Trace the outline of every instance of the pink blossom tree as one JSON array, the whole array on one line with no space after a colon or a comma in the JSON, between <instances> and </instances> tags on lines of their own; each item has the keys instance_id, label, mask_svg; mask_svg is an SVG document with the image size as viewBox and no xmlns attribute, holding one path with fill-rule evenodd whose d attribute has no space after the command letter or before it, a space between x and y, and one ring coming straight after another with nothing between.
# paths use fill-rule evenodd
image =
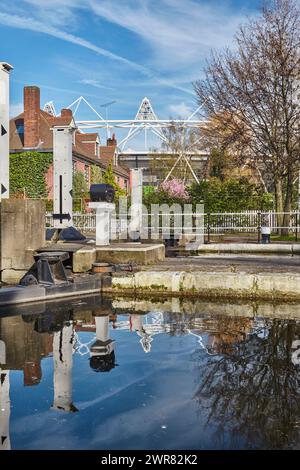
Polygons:
<instances>
[{"instance_id":1,"label":"pink blossom tree","mask_svg":"<svg viewBox=\"0 0 300 470\"><path fill-rule=\"evenodd\" d=\"M185 185L185 184L182 180L175 178L165 181L160 185L160 189L165 192L169 196L173 198L184 200L188 200L190 197Z\"/></svg>"}]
</instances>

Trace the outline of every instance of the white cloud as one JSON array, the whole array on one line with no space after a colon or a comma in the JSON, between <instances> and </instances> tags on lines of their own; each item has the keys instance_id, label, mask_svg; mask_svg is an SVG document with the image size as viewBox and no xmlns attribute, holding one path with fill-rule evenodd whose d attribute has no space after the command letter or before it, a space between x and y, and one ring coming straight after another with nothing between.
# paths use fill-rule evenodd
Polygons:
<instances>
[{"instance_id":1,"label":"white cloud","mask_svg":"<svg viewBox=\"0 0 300 470\"><path fill-rule=\"evenodd\" d=\"M169 106L169 110L172 114L172 117L174 114L174 117L187 118L192 114L194 110L184 102L182 102L178 104L173 104Z\"/></svg>"},{"instance_id":2,"label":"white cloud","mask_svg":"<svg viewBox=\"0 0 300 470\"><path fill-rule=\"evenodd\" d=\"M118 7L112 8L110 0L103 0L99 2L95 0L87 0L89 4L96 14L137 34L151 47L155 64L159 64L161 70L178 69L185 66L199 64L211 47L220 48L231 42L233 36L238 26L245 18L244 12L232 11L221 2L200 3L193 0L139 0L119 0Z\"/></svg>"},{"instance_id":3,"label":"white cloud","mask_svg":"<svg viewBox=\"0 0 300 470\"><path fill-rule=\"evenodd\" d=\"M113 88L102 84L97 80L93 79L83 79L78 82L85 85L88 85L96 88L109 90L113 90Z\"/></svg>"},{"instance_id":4,"label":"white cloud","mask_svg":"<svg viewBox=\"0 0 300 470\"><path fill-rule=\"evenodd\" d=\"M41 20L45 21L55 26L62 26L66 25L74 27L78 24L78 18L75 9L79 8L84 5L84 1L80 0L22 0L26 4L27 10L29 5L33 7L35 16ZM18 4L20 4L20 0L18 0Z\"/></svg>"},{"instance_id":5,"label":"white cloud","mask_svg":"<svg viewBox=\"0 0 300 470\"><path fill-rule=\"evenodd\" d=\"M231 43L234 34L239 24L245 20L251 4L251 0L246 0L242 3L243 7L234 10L227 1L222 2L203 0L116 0L44 0L5 0L1 5L0 22L6 26L25 29L46 34L90 50L129 69L136 71L150 82L152 86L162 86L193 95L195 94L190 82L200 77L204 59L211 48L221 48ZM97 27L101 33L103 20L110 22L133 33L146 47L145 52L138 60L130 60L123 56L105 49L75 33L79 29L83 29L87 25L95 35L95 23L90 19L91 15L99 19ZM90 81L89 85L98 88L105 86L91 74L86 79Z\"/></svg>"},{"instance_id":6,"label":"white cloud","mask_svg":"<svg viewBox=\"0 0 300 470\"><path fill-rule=\"evenodd\" d=\"M43 33L48 35L88 49L98 54L114 61L116 61L134 70L160 84L178 90L193 94L193 91L187 88L175 84L169 79L162 78L156 75L154 71L146 67L124 57L111 52L106 49L102 48L83 38L59 29L52 25L35 19L31 17L20 16L7 13L0 12L0 24L11 27L33 31L39 33Z\"/></svg>"},{"instance_id":7,"label":"white cloud","mask_svg":"<svg viewBox=\"0 0 300 470\"><path fill-rule=\"evenodd\" d=\"M98 54L126 65L144 74L148 75L151 72L143 66L111 52L96 45L80 37L58 29L50 25L45 24L30 17L26 17L8 14L0 12L0 24L16 28L29 30L49 35L80 46L93 51Z\"/></svg>"}]
</instances>

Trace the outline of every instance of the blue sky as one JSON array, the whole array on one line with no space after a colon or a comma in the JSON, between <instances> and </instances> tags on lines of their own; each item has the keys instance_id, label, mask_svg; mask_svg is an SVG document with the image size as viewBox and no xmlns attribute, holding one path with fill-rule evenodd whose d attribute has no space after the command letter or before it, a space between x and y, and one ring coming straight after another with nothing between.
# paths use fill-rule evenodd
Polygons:
<instances>
[{"instance_id":1,"label":"blue sky","mask_svg":"<svg viewBox=\"0 0 300 470\"><path fill-rule=\"evenodd\" d=\"M1 59L9 62L15 67L11 79L11 98L13 115L21 108L23 85L37 85L41 87L42 103L53 99L58 110L67 106L78 97L83 94L101 114L100 104L116 100L109 110L109 118L133 118L144 95L149 97L156 113L162 118L187 116L194 110L196 105L192 82L201 76L205 60L211 48L219 49L232 44L232 38L239 24L245 21L247 16L255 14L260 1L255 0L0 0L0 37ZM95 118L82 108L80 118Z\"/></svg>"}]
</instances>

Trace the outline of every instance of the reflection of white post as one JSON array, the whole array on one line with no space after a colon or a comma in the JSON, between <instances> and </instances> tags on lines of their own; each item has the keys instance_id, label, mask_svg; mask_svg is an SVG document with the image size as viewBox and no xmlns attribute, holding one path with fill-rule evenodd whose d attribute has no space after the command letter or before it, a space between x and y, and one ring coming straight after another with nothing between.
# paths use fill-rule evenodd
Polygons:
<instances>
[{"instance_id":1,"label":"reflection of white post","mask_svg":"<svg viewBox=\"0 0 300 470\"><path fill-rule=\"evenodd\" d=\"M72 182L73 176L72 153L73 135L76 129L74 122L73 120L70 125L61 127L55 126L53 129L53 163L54 195L54 224L55 228L64 228L72 226L73 222L72 217Z\"/></svg>"},{"instance_id":2,"label":"reflection of white post","mask_svg":"<svg viewBox=\"0 0 300 470\"><path fill-rule=\"evenodd\" d=\"M0 367L0 375L1 379L0 384L0 450L10 450L11 448L10 438L9 431L10 407L10 397L9 393L10 389L9 376L9 370L3 370L2 371Z\"/></svg>"},{"instance_id":3,"label":"reflection of white post","mask_svg":"<svg viewBox=\"0 0 300 470\"><path fill-rule=\"evenodd\" d=\"M130 219L129 234L131 239L136 240L140 240L141 236L142 228L142 207L143 185L143 169L130 169L131 193L131 198Z\"/></svg>"},{"instance_id":4,"label":"reflection of white post","mask_svg":"<svg viewBox=\"0 0 300 470\"><path fill-rule=\"evenodd\" d=\"M54 400L53 409L67 411L77 411L72 402L72 384L73 348L74 334L73 325L72 323L68 326L64 326L62 330L54 333L53 344L54 375Z\"/></svg>"},{"instance_id":5,"label":"reflection of white post","mask_svg":"<svg viewBox=\"0 0 300 470\"><path fill-rule=\"evenodd\" d=\"M109 316L100 316L95 318L96 330L96 339L104 342L108 340L109 338Z\"/></svg>"},{"instance_id":6,"label":"reflection of white post","mask_svg":"<svg viewBox=\"0 0 300 470\"><path fill-rule=\"evenodd\" d=\"M114 341L109 338L109 315L105 316L99 316L95 318L96 332L96 339L95 343L91 346L90 351L92 356L102 356L110 354L114 349Z\"/></svg>"},{"instance_id":7,"label":"reflection of white post","mask_svg":"<svg viewBox=\"0 0 300 470\"><path fill-rule=\"evenodd\" d=\"M115 209L115 204L111 203L103 202L89 202L89 208L96 209L96 246L102 246L100 245L106 246L110 244L110 222L111 214Z\"/></svg>"},{"instance_id":8,"label":"reflection of white post","mask_svg":"<svg viewBox=\"0 0 300 470\"><path fill-rule=\"evenodd\" d=\"M130 315L130 329L131 331L135 331L141 339L139 341L145 353L150 353L151 349L152 336L146 332L143 323L143 318L145 318L141 315L137 315L133 314L134 315Z\"/></svg>"},{"instance_id":9,"label":"reflection of white post","mask_svg":"<svg viewBox=\"0 0 300 470\"><path fill-rule=\"evenodd\" d=\"M10 450L11 446L10 441L9 429L10 409L10 395L9 370L1 370L1 363L2 365L6 364L6 349L4 341L0 340L0 450Z\"/></svg>"},{"instance_id":10,"label":"reflection of white post","mask_svg":"<svg viewBox=\"0 0 300 470\"><path fill-rule=\"evenodd\" d=\"M9 74L13 67L5 62L0 62L0 198L9 198Z\"/></svg>"}]
</instances>

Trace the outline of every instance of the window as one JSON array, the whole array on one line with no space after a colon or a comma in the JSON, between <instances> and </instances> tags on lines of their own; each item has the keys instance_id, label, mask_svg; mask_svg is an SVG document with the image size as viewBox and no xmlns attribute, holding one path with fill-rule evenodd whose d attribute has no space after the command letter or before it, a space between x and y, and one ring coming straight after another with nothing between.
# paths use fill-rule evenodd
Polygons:
<instances>
[{"instance_id":1,"label":"window","mask_svg":"<svg viewBox=\"0 0 300 470\"><path fill-rule=\"evenodd\" d=\"M15 121L16 127L16 131L18 135L23 135L24 133L24 121L22 119Z\"/></svg>"}]
</instances>

